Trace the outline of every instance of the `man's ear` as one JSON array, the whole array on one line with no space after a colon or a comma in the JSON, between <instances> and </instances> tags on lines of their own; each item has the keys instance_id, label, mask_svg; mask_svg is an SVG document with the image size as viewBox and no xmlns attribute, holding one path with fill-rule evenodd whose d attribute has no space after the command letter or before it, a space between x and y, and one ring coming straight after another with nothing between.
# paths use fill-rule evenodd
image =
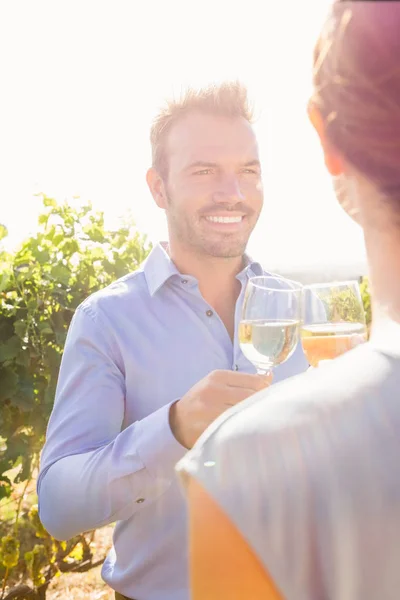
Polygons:
<instances>
[{"instance_id":1,"label":"man's ear","mask_svg":"<svg viewBox=\"0 0 400 600\"><path fill-rule=\"evenodd\" d=\"M308 115L311 122L318 135L323 151L325 164L330 174L334 177L338 177L344 173L344 164L342 158L339 153L335 150L327 139L325 123L319 110L311 101L308 106Z\"/></svg>"},{"instance_id":2,"label":"man's ear","mask_svg":"<svg viewBox=\"0 0 400 600\"><path fill-rule=\"evenodd\" d=\"M151 167L147 172L146 176L146 180L152 195L158 207L165 209L167 208L167 196L164 182L162 178L154 167Z\"/></svg>"}]
</instances>

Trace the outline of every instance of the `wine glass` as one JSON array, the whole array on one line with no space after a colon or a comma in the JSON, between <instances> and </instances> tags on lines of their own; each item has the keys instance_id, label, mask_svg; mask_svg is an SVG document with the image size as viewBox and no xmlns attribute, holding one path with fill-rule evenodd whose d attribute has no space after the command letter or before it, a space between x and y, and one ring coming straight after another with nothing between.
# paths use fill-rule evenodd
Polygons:
<instances>
[{"instance_id":1,"label":"wine glass","mask_svg":"<svg viewBox=\"0 0 400 600\"><path fill-rule=\"evenodd\" d=\"M322 284L316 284L304 286L304 305L303 323L301 333L301 339L303 350L311 366L316 367L325 361L331 360L352 349L358 345L367 341L367 331L364 308L358 281L343 282Z\"/></svg>"},{"instance_id":2,"label":"wine glass","mask_svg":"<svg viewBox=\"0 0 400 600\"><path fill-rule=\"evenodd\" d=\"M282 278L263 276L250 278L247 285L242 310L242 315L239 327L239 341L242 352L246 357L256 368L259 374L268 374L273 367L283 363L293 354L299 339L300 324L302 313L302 287L299 283Z\"/></svg>"}]
</instances>

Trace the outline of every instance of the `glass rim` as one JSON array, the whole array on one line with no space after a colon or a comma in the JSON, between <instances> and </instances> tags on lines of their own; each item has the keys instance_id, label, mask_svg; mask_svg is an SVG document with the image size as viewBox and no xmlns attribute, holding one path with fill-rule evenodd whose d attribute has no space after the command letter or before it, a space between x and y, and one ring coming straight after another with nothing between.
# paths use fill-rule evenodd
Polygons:
<instances>
[{"instance_id":1,"label":"glass rim","mask_svg":"<svg viewBox=\"0 0 400 600\"><path fill-rule=\"evenodd\" d=\"M333 281L324 283L320 283L306 284L302 287L305 289L313 288L320 288L343 287L353 285L359 287L359 283L358 280L346 280L342 281Z\"/></svg>"},{"instance_id":2,"label":"glass rim","mask_svg":"<svg viewBox=\"0 0 400 600\"><path fill-rule=\"evenodd\" d=\"M300 282L286 278L278 276L268 276L258 276L250 277L247 284L251 284L258 288L267 290L271 291L291 293L295 292L299 292L303 291L304 287ZM286 289L271 287L267 285L262 285L254 282L258 280L269 280L267 279L277 281L285 281L291 284L295 284L295 287Z\"/></svg>"}]
</instances>

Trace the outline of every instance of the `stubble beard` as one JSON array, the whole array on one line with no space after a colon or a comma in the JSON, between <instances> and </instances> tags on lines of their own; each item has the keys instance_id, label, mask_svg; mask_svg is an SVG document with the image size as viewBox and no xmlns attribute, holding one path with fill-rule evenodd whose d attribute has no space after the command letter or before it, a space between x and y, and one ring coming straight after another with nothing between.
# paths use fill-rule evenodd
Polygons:
<instances>
[{"instance_id":1,"label":"stubble beard","mask_svg":"<svg viewBox=\"0 0 400 600\"><path fill-rule=\"evenodd\" d=\"M200 224L192 223L174 210L174 206L169 196L168 201L169 208L167 212L167 217L169 233L170 237L174 237L178 241L182 247L186 247L190 252L207 257L226 259L231 259L240 257L244 255L250 235L251 231L245 236L241 236L241 239L234 239L232 234L221 234L223 233L214 234L215 239L208 238L200 229Z\"/></svg>"}]
</instances>

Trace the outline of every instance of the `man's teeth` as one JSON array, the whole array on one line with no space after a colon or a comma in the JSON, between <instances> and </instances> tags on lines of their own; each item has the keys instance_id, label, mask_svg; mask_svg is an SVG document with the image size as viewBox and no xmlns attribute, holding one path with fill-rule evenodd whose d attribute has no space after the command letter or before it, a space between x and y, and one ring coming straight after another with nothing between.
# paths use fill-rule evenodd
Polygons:
<instances>
[{"instance_id":1,"label":"man's teeth","mask_svg":"<svg viewBox=\"0 0 400 600\"><path fill-rule=\"evenodd\" d=\"M241 222L242 218L241 216L231 217L223 216L208 216L207 215L206 220L217 223L237 223Z\"/></svg>"}]
</instances>

